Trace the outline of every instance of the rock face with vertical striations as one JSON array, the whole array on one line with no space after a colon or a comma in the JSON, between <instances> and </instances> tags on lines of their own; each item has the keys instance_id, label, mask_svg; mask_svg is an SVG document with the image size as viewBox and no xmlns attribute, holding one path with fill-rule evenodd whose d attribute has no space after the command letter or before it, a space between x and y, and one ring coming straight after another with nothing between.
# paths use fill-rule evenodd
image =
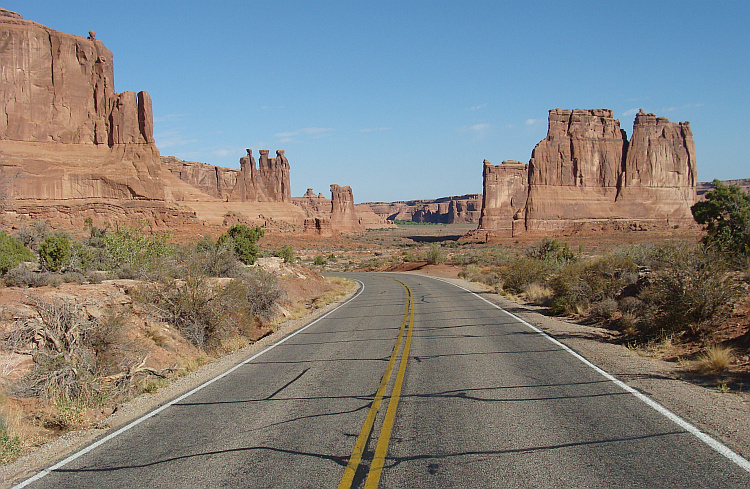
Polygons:
<instances>
[{"instance_id":1,"label":"rock face with vertical striations","mask_svg":"<svg viewBox=\"0 0 750 489\"><path fill-rule=\"evenodd\" d=\"M234 188L239 170L210 165L205 163L181 160L173 156L161 156L162 167L182 181L219 200L226 201Z\"/></svg>"},{"instance_id":2,"label":"rock face with vertical striations","mask_svg":"<svg viewBox=\"0 0 750 489\"><path fill-rule=\"evenodd\" d=\"M91 30L88 38L62 33L36 23L22 19L20 15L0 9L0 150L6 159L3 163L3 173L14 174L14 200L100 198L130 200L157 200L165 198L160 175L159 153L154 143L151 99L147 93L127 91L119 94L114 91L113 55Z\"/></svg>"},{"instance_id":3,"label":"rock face with vertical striations","mask_svg":"<svg viewBox=\"0 0 750 489\"><path fill-rule=\"evenodd\" d=\"M531 231L551 231L568 228L571 222L578 219L606 219L614 215L613 205L617 196L619 178L622 171L623 157L627 141L618 121L612 117L612 111L607 109L572 110L554 109L549 112L548 136L534 147L529 165L529 191L526 213L526 230Z\"/></svg>"},{"instance_id":4,"label":"rock face with vertical striations","mask_svg":"<svg viewBox=\"0 0 750 489\"><path fill-rule=\"evenodd\" d=\"M554 234L600 229L604 227L640 229L694 224L690 208L696 200L696 170L695 151L689 122L673 123L666 119L641 111L635 118L633 135L629 143L619 123L608 109L552 109L549 114L548 135L534 148L528 167L528 184L525 197L519 182L523 180L524 168L519 162L494 166L485 161L482 219L476 234L490 238L496 236L510 236L522 233Z\"/></svg>"},{"instance_id":5,"label":"rock face with vertical striations","mask_svg":"<svg viewBox=\"0 0 750 489\"><path fill-rule=\"evenodd\" d=\"M257 165L251 149L247 149L247 155L240 159L241 168L237 176L236 183L229 197L229 201L254 202L292 202L290 183L290 165L282 150L278 150L276 158L268 158L269 150L260 150L260 161Z\"/></svg>"},{"instance_id":6,"label":"rock face with vertical striations","mask_svg":"<svg viewBox=\"0 0 750 489\"><path fill-rule=\"evenodd\" d=\"M671 224L691 223L693 220L690 208L696 200L697 173L694 144L689 122L674 123L663 117L641 111L636 116L622 178L622 183L617 201L627 216L651 216L669 220Z\"/></svg>"},{"instance_id":7,"label":"rock face with vertical striations","mask_svg":"<svg viewBox=\"0 0 750 489\"><path fill-rule=\"evenodd\" d=\"M503 161L501 165L493 165L488 161L484 159L483 178L485 191L483 195L482 212L479 222L479 228L491 230L500 235L512 236L514 227L523 226L523 213L526 203L528 191L528 167L523 163L511 160Z\"/></svg>"},{"instance_id":8,"label":"rock face with vertical striations","mask_svg":"<svg viewBox=\"0 0 750 489\"><path fill-rule=\"evenodd\" d=\"M352 190L350 186L340 186L336 184L331 184L330 189L332 194L331 205L331 216L330 220L332 228L337 231L350 232L364 231L365 227L359 221L355 208Z\"/></svg>"}]
</instances>

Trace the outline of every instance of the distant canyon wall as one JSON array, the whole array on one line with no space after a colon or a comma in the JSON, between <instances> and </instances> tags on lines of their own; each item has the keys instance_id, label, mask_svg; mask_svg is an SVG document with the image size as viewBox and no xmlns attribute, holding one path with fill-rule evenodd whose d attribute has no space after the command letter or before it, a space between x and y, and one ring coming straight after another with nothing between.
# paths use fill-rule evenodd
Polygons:
<instances>
[{"instance_id":1,"label":"distant canyon wall","mask_svg":"<svg viewBox=\"0 0 750 489\"><path fill-rule=\"evenodd\" d=\"M547 137L535 146L528 165L510 161L494 166L485 160L483 206L477 234L487 239L524 233L553 234L588 229L594 230L606 224L618 227L643 228L694 224L690 209L696 198L696 162L693 138L688 122L672 123L668 119L640 111L636 116L630 142L609 109L554 109L550 111Z\"/></svg>"},{"instance_id":2,"label":"distant canyon wall","mask_svg":"<svg viewBox=\"0 0 750 489\"><path fill-rule=\"evenodd\" d=\"M159 153L154 143L151 98L146 91L115 93L114 88L113 55L90 30L88 38L62 33L23 18L18 14L0 8L0 150L4 158L2 165L3 174L14 176L14 199L73 199L102 198L126 200L164 199L164 189L160 177Z\"/></svg>"},{"instance_id":3,"label":"distant canyon wall","mask_svg":"<svg viewBox=\"0 0 750 489\"><path fill-rule=\"evenodd\" d=\"M482 194L468 194L461 196L446 197L435 199L416 200L410 201L399 201L390 203L382 202L372 202L367 204L372 210L382 218L391 221L400 220L417 222L438 223L448 224L453 223L475 223L479 221L482 204Z\"/></svg>"}]
</instances>

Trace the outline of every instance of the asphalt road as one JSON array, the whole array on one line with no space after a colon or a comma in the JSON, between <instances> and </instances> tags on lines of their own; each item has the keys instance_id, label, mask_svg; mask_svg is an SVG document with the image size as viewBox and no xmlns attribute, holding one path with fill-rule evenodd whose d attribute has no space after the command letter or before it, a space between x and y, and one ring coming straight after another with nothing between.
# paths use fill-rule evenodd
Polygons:
<instances>
[{"instance_id":1,"label":"asphalt road","mask_svg":"<svg viewBox=\"0 0 750 489\"><path fill-rule=\"evenodd\" d=\"M671 420L545 336L467 291L434 279L406 274L349 274L365 285L360 294L322 319L232 372L27 485L34 488L289 487L297 488L360 487L535 487L750 488L750 472Z\"/></svg>"}]
</instances>

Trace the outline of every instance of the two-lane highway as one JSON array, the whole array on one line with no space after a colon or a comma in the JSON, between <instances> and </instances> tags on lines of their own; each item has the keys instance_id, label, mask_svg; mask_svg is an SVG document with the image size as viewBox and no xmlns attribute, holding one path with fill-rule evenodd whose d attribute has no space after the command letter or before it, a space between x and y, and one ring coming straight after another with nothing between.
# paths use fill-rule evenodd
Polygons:
<instances>
[{"instance_id":1,"label":"two-lane highway","mask_svg":"<svg viewBox=\"0 0 750 489\"><path fill-rule=\"evenodd\" d=\"M409 274L350 274L365 286L353 300L227 374L82 453L28 481L28 487L409 487L750 487L750 464L718 444L712 448L685 424L678 424L552 340L474 294L441 281Z\"/></svg>"}]
</instances>

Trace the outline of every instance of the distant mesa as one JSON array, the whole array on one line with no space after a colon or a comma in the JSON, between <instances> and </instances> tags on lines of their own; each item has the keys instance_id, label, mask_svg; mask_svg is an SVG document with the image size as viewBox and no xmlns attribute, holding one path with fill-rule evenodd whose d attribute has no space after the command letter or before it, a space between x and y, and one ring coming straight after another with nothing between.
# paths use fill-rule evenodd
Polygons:
<instances>
[{"instance_id":1,"label":"distant mesa","mask_svg":"<svg viewBox=\"0 0 750 489\"><path fill-rule=\"evenodd\" d=\"M511 160L496 166L485 160L483 175L483 203L479 227L473 235L489 240L495 237L514 236L524 233L557 234L580 230L596 230L607 228L643 229L694 224L690 208L696 199L696 161L692 133L688 122L672 123L668 119L640 111L636 116L630 142L609 109L554 109L549 112L548 135L534 149L528 165Z\"/></svg>"}]
</instances>

